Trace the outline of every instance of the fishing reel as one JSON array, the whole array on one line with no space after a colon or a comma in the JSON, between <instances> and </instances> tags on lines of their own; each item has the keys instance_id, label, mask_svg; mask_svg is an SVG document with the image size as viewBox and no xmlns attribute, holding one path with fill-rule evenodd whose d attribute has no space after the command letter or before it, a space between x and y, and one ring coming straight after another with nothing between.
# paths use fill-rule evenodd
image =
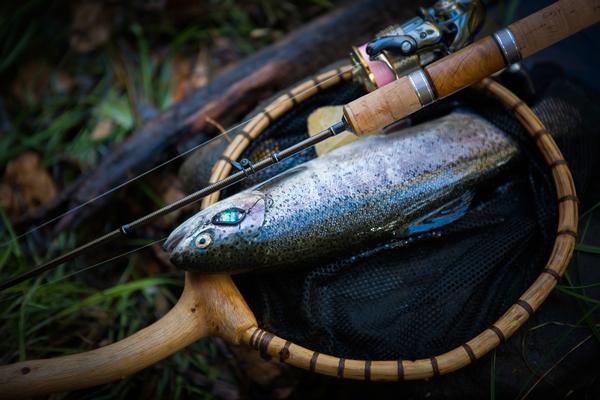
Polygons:
<instances>
[{"instance_id":1,"label":"fishing reel","mask_svg":"<svg viewBox=\"0 0 600 400\"><path fill-rule=\"evenodd\" d=\"M433 62L469 44L482 25L485 18L485 8L479 0L439 0L432 7L419 9L418 16L413 18L402 24L390 26L377 34L375 39L352 50L351 57L358 70L355 74L355 79L359 82L370 92L410 72Z\"/></svg>"}]
</instances>

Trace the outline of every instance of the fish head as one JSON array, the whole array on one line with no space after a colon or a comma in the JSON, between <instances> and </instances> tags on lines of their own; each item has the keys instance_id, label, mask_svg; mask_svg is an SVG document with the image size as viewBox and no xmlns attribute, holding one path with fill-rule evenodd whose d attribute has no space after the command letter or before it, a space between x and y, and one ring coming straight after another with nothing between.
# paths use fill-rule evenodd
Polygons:
<instances>
[{"instance_id":1,"label":"fish head","mask_svg":"<svg viewBox=\"0 0 600 400\"><path fill-rule=\"evenodd\" d=\"M219 202L199 212L184 222L171 233L164 245L164 249L169 253L171 262L178 267L183 269L209 273L226 272L232 272L247 268L244 264L247 253L252 247L255 239L259 234L264 223L266 211L266 198L264 193L254 191L241 193Z\"/></svg>"}]
</instances>

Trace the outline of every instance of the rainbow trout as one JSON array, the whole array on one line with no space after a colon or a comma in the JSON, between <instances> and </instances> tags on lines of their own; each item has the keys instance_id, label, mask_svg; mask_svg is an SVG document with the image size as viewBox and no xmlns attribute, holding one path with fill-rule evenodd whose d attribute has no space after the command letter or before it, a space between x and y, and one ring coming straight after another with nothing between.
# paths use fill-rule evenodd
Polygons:
<instances>
[{"instance_id":1,"label":"rainbow trout","mask_svg":"<svg viewBox=\"0 0 600 400\"><path fill-rule=\"evenodd\" d=\"M480 117L462 112L456 112L439 119L396 132L366 137L282 173L264 182L221 201L197 213L174 230L164 246L174 264L183 269L211 273L223 272L230 273L279 267L299 267L325 262L363 250L375 245L404 238L451 223L465 214L471 199L474 187L478 182L491 178L517 155L517 146L501 131Z\"/></svg>"}]
</instances>

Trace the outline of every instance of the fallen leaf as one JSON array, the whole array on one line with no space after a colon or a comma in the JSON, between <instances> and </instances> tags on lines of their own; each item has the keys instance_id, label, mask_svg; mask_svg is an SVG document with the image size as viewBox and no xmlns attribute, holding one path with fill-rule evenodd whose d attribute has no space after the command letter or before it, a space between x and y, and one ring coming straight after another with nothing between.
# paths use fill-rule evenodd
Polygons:
<instances>
[{"instance_id":1,"label":"fallen leaf","mask_svg":"<svg viewBox=\"0 0 600 400\"><path fill-rule=\"evenodd\" d=\"M190 86L189 80L191 73L191 62L187 58L180 55L176 55L171 62L173 88L173 92L171 96L173 102L175 103L186 97L189 92Z\"/></svg>"},{"instance_id":2,"label":"fallen leaf","mask_svg":"<svg viewBox=\"0 0 600 400\"><path fill-rule=\"evenodd\" d=\"M172 304L160 290L157 290L155 295L154 304L154 314L157 319L162 317L172 308Z\"/></svg>"},{"instance_id":3,"label":"fallen leaf","mask_svg":"<svg viewBox=\"0 0 600 400\"><path fill-rule=\"evenodd\" d=\"M158 260L153 257L143 254L139 254L139 256L133 259L134 265L135 270L142 275L150 277L155 277L163 272L162 266ZM153 247L157 245L153 245Z\"/></svg>"},{"instance_id":4,"label":"fallen leaf","mask_svg":"<svg viewBox=\"0 0 600 400\"><path fill-rule=\"evenodd\" d=\"M12 219L23 214L26 210L37 207L53 199L57 194L55 184L51 177L44 168L40 165L40 158L35 152L25 152L9 163L6 168L5 173L0 184L0 205L5 208Z\"/></svg>"},{"instance_id":5,"label":"fallen leaf","mask_svg":"<svg viewBox=\"0 0 600 400\"><path fill-rule=\"evenodd\" d=\"M176 176L172 176L167 180L170 184L162 190L161 197L165 204L170 204L175 202L185 197L185 193L183 191L181 187L181 183ZM174 224L184 210L179 209L160 218L160 224L165 227L169 228Z\"/></svg>"},{"instance_id":6,"label":"fallen leaf","mask_svg":"<svg viewBox=\"0 0 600 400\"><path fill-rule=\"evenodd\" d=\"M211 57L213 63L218 66L224 67L231 64L236 61L240 59L240 53L238 52L238 48L235 41L231 38L223 36L219 36L214 39L212 44Z\"/></svg>"},{"instance_id":7,"label":"fallen leaf","mask_svg":"<svg viewBox=\"0 0 600 400\"><path fill-rule=\"evenodd\" d=\"M178 102L193 92L206 85L209 80L209 61L208 52L206 49L202 49L199 53L193 66L193 69L189 60L180 56L174 58L173 62L174 82L175 82L172 97L173 102Z\"/></svg>"},{"instance_id":8,"label":"fallen leaf","mask_svg":"<svg viewBox=\"0 0 600 400\"><path fill-rule=\"evenodd\" d=\"M156 258L156 260L160 263L162 267L161 271L177 271L177 269L170 261L169 255L163 248L161 243L152 245L152 249L153 253Z\"/></svg>"},{"instance_id":9,"label":"fallen leaf","mask_svg":"<svg viewBox=\"0 0 600 400\"><path fill-rule=\"evenodd\" d=\"M82 53L90 52L108 41L112 28L112 13L108 8L104 2L96 1L84 1L75 5L71 23L70 44L73 49L77 52Z\"/></svg>"},{"instance_id":10,"label":"fallen leaf","mask_svg":"<svg viewBox=\"0 0 600 400\"><path fill-rule=\"evenodd\" d=\"M247 375L250 380L262 386L270 386L284 373L285 365L271 360L266 360L260 357L259 353L253 350L243 346L230 346L231 351L235 355L240 367Z\"/></svg>"},{"instance_id":11,"label":"fallen leaf","mask_svg":"<svg viewBox=\"0 0 600 400\"><path fill-rule=\"evenodd\" d=\"M254 39L258 39L262 38L267 37L271 34L271 29L267 28L254 28L250 33L250 38Z\"/></svg>"},{"instance_id":12,"label":"fallen leaf","mask_svg":"<svg viewBox=\"0 0 600 400\"><path fill-rule=\"evenodd\" d=\"M195 63L194 68L192 72L191 84L193 89L196 90L204 86L208 83L209 79L209 58L207 49L202 49L199 53Z\"/></svg>"},{"instance_id":13,"label":"fallen leaf","mask_svg":"<svg viewBox=\"0 0 600 400\"><path fill-rule=\"evenodd\" d=\"M237 400L241 398L238 386L229 382L219 379L210 378L200 372L190 369L185 373L195 385L210 389L211 393L218 398L226 400Z\"/></svg>"},{"instance_id":14,"label":"fallen leaf","mask_svg":"<svg viewBox=\"0 0 600 400\"><path fill-rule=\"evenodd\" d=\"M107 119L103 119L98 122L92 131L91 138L95 140L101 140L107 138L111 133L113 126L112 120Z\"/></svg>"},{"instance_id":15,"label":"fallen leaf","mask_svg":"<svg viewBox=\"0 0 600 400\"><path fill-rule=\"evenodd\" d=\"M99 307L84 307L80 310L79 315L83 318L94 319L96 323L100 324L104 327L112 325L114 321L113 320L114 318L105 310Z\"/></svg>"},{"instance_id":16,"label":"fallen leaf","mask_svg":"<svg viewBox=\"0 0 600 400\"><path fill-rule=\"evenodd\" d=\"M240 370L244 373L247 379L260 386L269 393L268 398L275 399L285 399L291 397L294 393L298 385L298 374L302 374L302 371L296 369L287 364L281 363L275 358L264 359L254 350L244 346L231 346L228 347L234 355Z\"/></svg>"},{"instance_id":17,"label":"fallen leaf","mask_svg":"<svg viewBox=\"0 0 600 400\"><path fill-rule=\"evenodd\" d=\"M50 67L45 60L36 60L34 61L29 61L20 67L16 77L11 86L11 93L23 104L33 104L38 103L48 87L52 72Z\"/></svg>"},{"instance_id":18,"label":"fallen leaf","mask_svg":"<svg viewBox=\"0 0 600 400\"><path fill-rule=\"evenodd\" d=\"M55 93L65 94L75 89L78 83L73 77L64 71L56 71L52 76L52 88Z\"/></svg>"}]
</instances>

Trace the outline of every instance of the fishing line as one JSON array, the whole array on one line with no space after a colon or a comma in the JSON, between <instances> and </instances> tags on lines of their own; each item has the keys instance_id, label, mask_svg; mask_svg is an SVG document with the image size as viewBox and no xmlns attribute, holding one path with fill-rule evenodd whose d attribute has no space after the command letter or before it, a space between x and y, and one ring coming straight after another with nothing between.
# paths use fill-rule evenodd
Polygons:
<instances>
[{"instance_id":1,"label":"fishing line","mask_svg":"<svg viewBox=\"0 0 600 400\"><path fill-rule=\"evenodd\" d=\"M256 117L254 116L243 121L224 131L220 134L189 149L157 165L122 183L117 185L94 197L68 210L57 216L50 219L11 239L0 244L0 247L4 247L12 243L16 242L20 239L35 232L52 223L102 198L134 182L155 171L180 158L185 156L194 151L204 146L209 144L218 139L228 139L227 134L251 122ZM339 77L349 71L345 69L336 74L301 91L297 94L279 102L275 103L275 107L291 99L295 99L300 96L316 87L318 87L333 79ZM359 66L356 63L352 65L352 70Z\"/></svg>"},{"instance_id":2,"label":"fishing line","mask_svg":"<svg viewBox=\"0 0 600 400\"><path fill-rule=\"evenodd\" d=\"M36 290L40 288L60 282L80 273L86 271L96 268L102 265L107 263L121 258L157 244L165 241L168 236L165 236L164 238L156 240L131 250L125 252L107 259L101 261L97 263L93 264L72 272L54 280L44 283L38 286ZM0 298L0 304L23 296L27 293L27 290L23 290L23 291L19 293L9 294Z\"/></svg>"},{"instance_id":3,"label":"fishing line","mask_svg":"<svg viewBox=\"0 0 600 400\"><path fill-rule=\"evenodd\" d=\"M192 193L180 199L128 223L122 224L119 228L98 237L58 256L48 261L38 265L18 275L11 277L0 283L0 292L23 281L31 278L43 272L56 267L70 260L91 249L115 240L120 237L128 236L136 229L149 223L153 220L194 203L208 195L226 188L245 179L250 175L267 168L297 153L347 129L347 122L343 118L341 121L318 133L255 163L236 164L232 166L239 168L237 172ZM336 73L338 75L352 71L350 70L343 70ZM252 120L262 117L253 116ZM287 96L288 102L291 96Z\"/></svg>"},{"instance_id":4,"label":"fishing line","mask_svg":"<svg viewBox=\"0 0 600 400\"><path fill-rule=\"evenodd\" d=\"M521 400L525 400L538 385L541 382L561 363L572 353L592 338L594 336L591 334L585 338L578 343L572 348L568 351L537 379L534 383L520 399Z\"/></svg>"}]
</instances>

